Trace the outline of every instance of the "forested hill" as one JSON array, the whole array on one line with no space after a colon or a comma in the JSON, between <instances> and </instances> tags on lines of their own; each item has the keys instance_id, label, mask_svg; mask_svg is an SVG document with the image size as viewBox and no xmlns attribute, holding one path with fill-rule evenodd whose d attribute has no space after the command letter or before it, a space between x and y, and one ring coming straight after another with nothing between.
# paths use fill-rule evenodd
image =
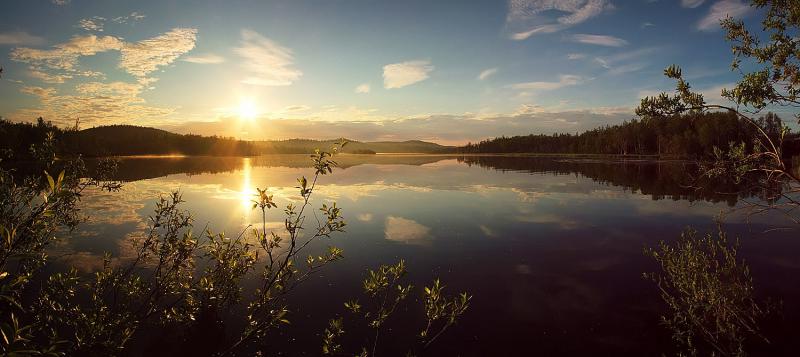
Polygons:
<instances>
[{"instance_id":1,"label":"forested hill","mask_svg":"<svg viewBox=\"0 0 800 357\"><path fill-rule=\"evenodd\" d=\"M61 149L67 153L78 153L88 156L148 155L169 155L173 154L188 155L240 156L248 156L257 154L252 143L245 141L215 136L209 137L194 135L182 135L154 128L125 125L115 125L98 127L77 131L64 131L60 141Z\"/></svg>"},{"instance_id":2,"label":"forested hill","mask_svg":"<svg viewBox=\"0 0 800 357\"><path fill-rule=\"evenodd\" d=\"M102 126L81 130L63 130L41 119L34 123L14 123L0 119L0 134L5 140L0 142L0 151L15 154L17 159L25 159L30 153L31 144L40 144L49 133L53 133L59 152L63 154L79 154L90 157L144 155L196 155L219 156L253 156L267 154L300 154L313 153L315 149L327 149L342 140L319 140L297 139L274 141L246 141L233 138L187 134L178 134L154 128L125 125ZM455 148L422 141L384 142L367 142L350 141L344 148L345 153L369 154L382 153L437 153L452 152Z\"/></svg>"},{"instance_id":3,"label":"forested hill","mask_svg":"<svg viewBox=\"0 0 800 357\"><path fill-rule=\"evenodd\" d=\"M214 136L210 137L188 134L177 134L153 128L130 126L104 126L73 132L66 132L64 136L64 148L69 152L93 156L110 155L161 155L172 154L226 156L250 156L266 154L298 154L313 153L315 149L328 149L343 139L321 140L297 139L274 141L246 141ZM421 141L385 142L361 142L349 140L344 149L345 153L373 154L378 153L442 153L453 148Z\"/></svg>"},{"instance_id":4,"label":"forested hill","mask_svg":"<svg viewBox=\"0 0 800 357\"><path fill-rule=\"evenodd\" d=\"M570 153L632 155L656 155L689 158L698 158L710 154L714 147L727 147L730 142L747 144L749 150L754 138L758 136L756 127L750 123L740 119L733 113L722 112L691 114L671 117L635 119L618 125L603 127L577 134L533 134L525 136L501 137L466 145L457 149L460 153ZM772 139L777 140L784 125L778 116L771 112L756 121ZM787 148L796 153L796 135L789 135Z\"/></svg>"}]
</instances>

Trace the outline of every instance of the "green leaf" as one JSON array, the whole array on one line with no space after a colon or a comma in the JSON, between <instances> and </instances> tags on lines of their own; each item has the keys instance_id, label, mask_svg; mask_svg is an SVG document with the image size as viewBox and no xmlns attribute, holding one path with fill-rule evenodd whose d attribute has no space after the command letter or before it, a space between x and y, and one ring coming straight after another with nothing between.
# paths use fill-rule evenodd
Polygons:
<instances>
[{"instance_id":1,"label":"green leaf","mask_svg":"<svg viewBox=\"0 0 800 357\"><path fill-rule=\"evenodd\" d=\"M48 181L49 185L52 191L53 190L55 189L55 182L52 176L45 172L46 177Z\"/></svg>"}]
</instances>

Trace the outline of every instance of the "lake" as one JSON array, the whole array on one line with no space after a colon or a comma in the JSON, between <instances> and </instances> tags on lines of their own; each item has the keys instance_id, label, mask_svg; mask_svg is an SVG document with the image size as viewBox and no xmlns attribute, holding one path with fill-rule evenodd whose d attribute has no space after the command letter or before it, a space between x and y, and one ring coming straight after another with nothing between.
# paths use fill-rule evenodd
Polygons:
<instances>
[{"instance_id":1,"label":"lake","mask_svg":"<svg viewBox=\"0 0 800 357\"><path fill-rule=\"evenodd\" d=\"M344 155L339 158L341 168L321 178L313 199L315 207L333 201L343 208L348 230L319 245L334 244L344 250L345 259L331 264L291 295L291 322L273 347L289 354L317 355L328 319L345 313L342 303L361 294L361 281L367 269L405 259L412 282L419 288L439 276L451 293L466 291L474 296L470 309L430 350L430 355L657 355L671 351L670 333L658 322L665 309L654 284L641 276L658 268L642 251L662 240L674 240L688 225L703 233L715 230L714 217L742 204L749 195L726 195L726 187L692 188L686 178L694 166L682 161L604 160L582 157L384 155ZM313 174L307 154L246 158L177 157L173 158L123 158L118 177L126 182L120 193L89 192L83 200L83 211L91 218L70 237L52 247L53 270L73 265L85 273L100 269L104 252L120 257L131 256L130 240L143 232L158 196L178 189L195 218L195 231L207 228L236 235L251 224L260 224L260 213L251 209L255 187L268 187L279 207L268 212L268 227L278 229L283 226L282 206L297 200L296 178ZM800 244L794 231L764 231L789 224L775 215L754 217L748 221L740 214L727 214L724 226L732 237L741 237L742 255L751 266L758 295L782 300L781 315L766 328L772 343L759 352L780 355L798 347L791 322L800 319ZM418 333L422 314L418 301L410 301L390 323L383 347L385 351L398 350Z\"/></svg>"}]
</instances>

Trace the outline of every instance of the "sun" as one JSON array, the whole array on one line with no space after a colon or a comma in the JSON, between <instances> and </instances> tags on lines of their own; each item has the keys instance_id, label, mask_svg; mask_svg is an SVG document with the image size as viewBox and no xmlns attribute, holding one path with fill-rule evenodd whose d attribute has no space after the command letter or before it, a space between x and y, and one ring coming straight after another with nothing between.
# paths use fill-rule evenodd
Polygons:
<instances>
[{"instance_id":1,"label":"sun","mask_svg":"<svg viewBox=\"0 0 800 357\"><path fill-rule=\"evenodd\" d=\"M246 99L241 101L240 102L238 110L240 119L250 121L254 120L258 114L258 108L252 100Z\"/></svg>"}]
</instances>

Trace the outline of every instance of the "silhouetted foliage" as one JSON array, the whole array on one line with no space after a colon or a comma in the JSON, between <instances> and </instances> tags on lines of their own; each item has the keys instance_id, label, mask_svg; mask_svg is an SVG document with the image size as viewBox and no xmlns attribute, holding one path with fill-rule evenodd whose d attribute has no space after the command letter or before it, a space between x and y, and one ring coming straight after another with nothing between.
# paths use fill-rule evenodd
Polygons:
<instances>
[{"instance_id":1,"label":"silhouetted foliage","mask_svg":"<svg viewBox=\"0 0 800 357\"><path fill-rule=\"evenodd\" d=\"M56 126L40 117L35 124L29 123L12 123L0 117L0 137L3 137L0 141L0 157L9 160L33 160L34 158L30 148L46 141L47 135L52 135L54 140L57 140L62 132Z\"/></svg>"},{"instance_id":2,"label":"silhouetted foliage","mask_svg":"<svg viewBox=\"0 0 800 357\"><path fill-rule=\"evenodd\" d=\"M662 269L662 273L645 274L646 278L653 280L657 285L670 313L662 317L662 322L670 329L682 355L696 356L701 355L746 356L746 346L759 342L769 342L760 332L759 324L770 311L768 306L756 301L753 293L754 287L749 268L738 256L738 242L730 243L724 231L719 226L717 237L710 234L700 236L693 230L686 230L673 246L662 242L657 249L646 249L645 254L655 259Z\"/></svg>"},{"instance_id":3,"label":"silhouetted foliage","mask_svg":"<svg viewBox=\"0 0 800 357\"><path fill-rule=\"evenodd\" d=\"M797 107L800 103L800 42L796 35L800 27L800 2L783 0L753 0L750 5L763 10L762 33L754 35L745 27L743 21L728 17L720 22L732 44L733 60L731 69L742 73L742 77L733 89L723 89L720 94L734 104L707 103L702 93L694 92L677 65L670 65L663 74L677 82L674 94L662 93L656 96L643 98L636 112L644 118L663 118L678 115L702 115L709 112L723 112L750 126L752 134L745 140L731 142L727 145L715 146L712 158L702 166L703 175L710 178L726 178L761 190L766 195L766 202L751 202L742 207L752 213L779 212L795 223L799 223L796 210L800 203L800 179L790 165L791 150L798 148L796 143L786 145L790 133L778 117L770 113L756 120L755 115L770 106ZM730 245L721 227L718 237L710 235L698 239L692 231L687 232L673 245L662 243L658 249L645 251L661 265L662 273L651 275L660 289L671 314L664 317L664 321L671 330L674 338L689 355L746 356L748 342L758 339L768 341L760 333L759 323L766 311L753 297L753 283L747 265L737 257L737 245ZM740 66L743 59L753 65L754 71L745 73Z\"/></svg>"}]
</instances>

